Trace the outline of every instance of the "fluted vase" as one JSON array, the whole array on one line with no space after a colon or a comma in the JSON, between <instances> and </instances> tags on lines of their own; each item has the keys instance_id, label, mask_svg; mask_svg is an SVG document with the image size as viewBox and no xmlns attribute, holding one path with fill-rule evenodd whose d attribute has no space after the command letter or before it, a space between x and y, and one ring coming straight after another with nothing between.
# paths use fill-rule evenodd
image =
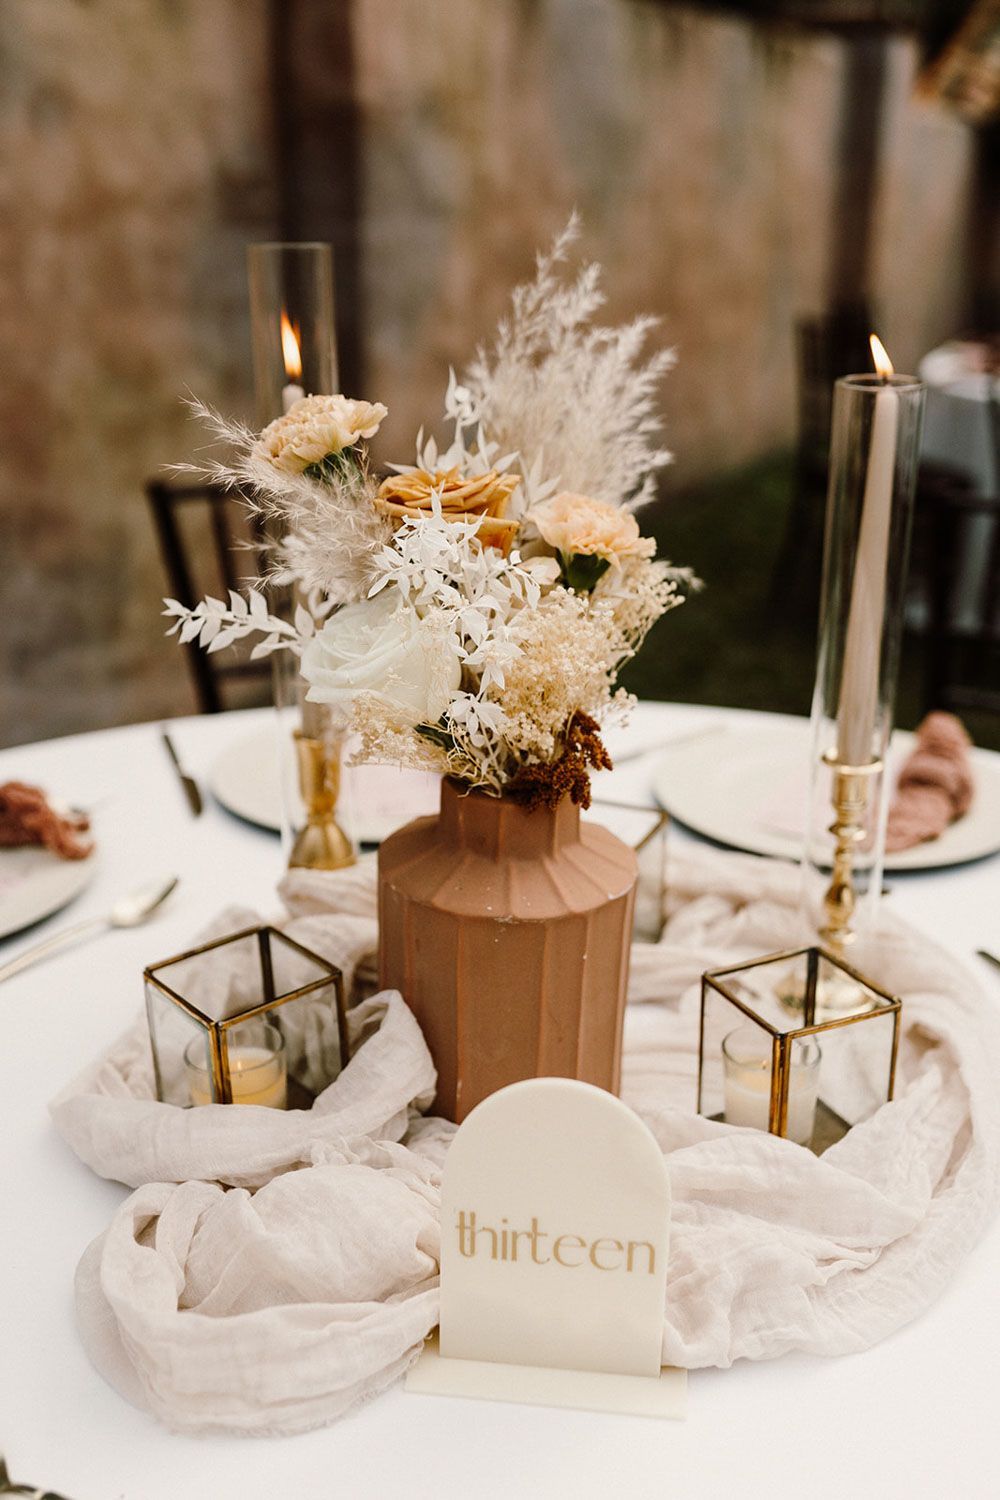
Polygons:
<instances>
[{"instance_id":1,"label":"fluted vase","mask_svg":"<svg viewBox=\"0 0 1000 1500\"><path fill-rule=\"evenodd\" d=\"M460 1122L482 1098L508 1084L530 1077L554 1075L580 1079L617 1093L620 1084L622 1035L637 868L635 852L603 826L581 821L578 808L567 797L554 809L529 809L512 799L492 797L445 778L439 814L410 822L381 845L379 856L380 965L382 986L399 989L421 1025L438 1071L437 1112Z\"/></svg>"}]
</instances>

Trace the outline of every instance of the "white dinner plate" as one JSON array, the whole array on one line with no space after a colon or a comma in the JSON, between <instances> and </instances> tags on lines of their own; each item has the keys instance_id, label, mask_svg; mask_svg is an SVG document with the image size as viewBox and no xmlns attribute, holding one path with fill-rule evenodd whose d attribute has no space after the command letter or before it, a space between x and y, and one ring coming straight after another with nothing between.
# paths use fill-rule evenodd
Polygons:
<instances>
[{"instance_id":1,"label":"white dinner plate","mask_svg":"<svg viewBox=\"0 0 1000 1500\"><path fill-rule=\"evenodd\" d=\"M400 769L392 766L365 765L344 767L339 815L344 827L359 843L378 843L414 817L438 811L440 778L432 772ZM277 727L268 727L233 743L216 759L208 781L215 797L227 810L258 826L279 832L282 821Z\"/></svg>"},{"instance_id":2,"label":"white dinner plate","mask_svg":"<svg viewBox=\"0 0 1000 1500\"><path fill-rule=\"evenodd\" d=\"M653 791L661 806L690 829L721 844L759 854L796 859L801 855L808 797L810 733L807 721L779 720L756 730L719 725L713 732L665 748L653 771ZM970 811L936 839L885 857L886 871L926 870L950 866L982 858L1000 850L1000 770L994 756L975 750L971 752L976 791ZM912 750L915 736L898 730L893 737L890 764L890 775Z\"/></svg>"},{"instance_id":3,"label":"white dinner plate","mask_svg":"<svg viewBox=\"0 0 1000 1500\"><path fill-rule=\"evenodd\" d=\"M82 860L65 860L39 845L0 850L0 939L7 937L58 911L76 897L91 881L96 863L94 853Z\"/></svg>"}]
</instances>

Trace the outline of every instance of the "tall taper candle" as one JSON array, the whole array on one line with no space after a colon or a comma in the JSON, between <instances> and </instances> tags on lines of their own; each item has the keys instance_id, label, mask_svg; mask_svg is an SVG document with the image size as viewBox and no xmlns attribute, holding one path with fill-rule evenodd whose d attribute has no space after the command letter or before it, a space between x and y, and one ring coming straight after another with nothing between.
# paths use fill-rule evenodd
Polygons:
<instances>
[{"instance_id":1,"label":"tall taper candle","mask_svg":"<svg viewBox=\"0 0 1000 1500\"><path fill-rule=\"evenodd\" d=\"M280 320L282 351L287 381L282 391L283 412L287 414L291 407L306 395L303 386L298 383L302 375L302 362L299 329L289 319L284 306L281 311Z\"/></svg>"}]
</instances>

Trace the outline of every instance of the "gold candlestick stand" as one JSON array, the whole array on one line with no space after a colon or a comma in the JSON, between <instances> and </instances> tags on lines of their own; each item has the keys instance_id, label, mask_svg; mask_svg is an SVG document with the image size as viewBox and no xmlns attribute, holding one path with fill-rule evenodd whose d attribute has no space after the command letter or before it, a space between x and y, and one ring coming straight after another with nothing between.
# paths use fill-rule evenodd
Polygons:
<instances>
[{"instance_id":1,"label":"gold candlestick stand","mask_svg":"<svg viewBox=\"0 0 1000 1500\"><path fill-rule=\"evenodd\" d=\"M295 837L288 867L333 870L347 867L357 862L353 844L341 827L336 816L341 780L341 744L324 731L321 713L311 704L304 704L302 728L293 732L300 792L307 820Z\"/></svg>"},{"instance_id":2,"label":"gold candlestick stand","mask_svg":"<svg viewBox=\"0 0 1000 1500\"><path fill-rule=\"evenodd\" d=\"M866 818L872 777L881 772L884 763L878 758L863 766L848 765L838 762L837 751L826 751L822 760L833 770L832 801L836 818L828 828L835 841L831 881L823 900L825 920L819 931L821 942L839 956L856 940L853 919L856 906L854 871L856 852L868 834Z\"/></svg>"},{"instance_id":3,"label":"gold candlestick stand","mask_svg":"<svg viewBox=\"0 0 1000 1500\"><path fill-rule=\"evenodd\" d=\"M869 834L867 816L873 779L883 768L880 758L860 767L839 762L836 750L827 750L821 760L833 770L831 796L835 817L829 828L835 842L830 882L823 899L823 921L818 933L825 962L822 975L814 981L808 996L799 976L783 975L776 992L783 1008L796 1014L806 1013L807 1023L812 1024L811 1004L817 1021L855 1014L869 1005L867 997L852 970L843 966L846 952L858 939L853 920L857 904L855 865L857 852Z\"/></svg>"}]
</instances>

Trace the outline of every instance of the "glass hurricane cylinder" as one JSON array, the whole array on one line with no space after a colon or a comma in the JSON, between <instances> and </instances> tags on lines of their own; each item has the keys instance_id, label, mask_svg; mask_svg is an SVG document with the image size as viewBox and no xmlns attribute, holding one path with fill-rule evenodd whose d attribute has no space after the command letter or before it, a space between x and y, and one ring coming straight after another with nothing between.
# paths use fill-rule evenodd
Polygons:
<instances>
[{"instance_id":1,"label":"glass hurricane cylinder","mask_svg":"<svg viewBox=\"0 0 1000 1500\"><path fill-rule=\"evenodd\" d=\"M260 428L282 415L303 395L334 394L338 386L331 245L318 242L255 243L247 248L257 416ZM341 737L333 733L328 714L305 702L296 658L280 651L273 656L272 689L279 724L278 773L281 790L282 844L289 866L330 869L353 863L356 851L337 818L341 760ZM291 620L297 607L309 604L296 586L272 590L271 609L283 618ZM274 521L269 524L269 541L276 550L283 539Z\"/></svg>"},{"instance_id":2,"label":"glass hurricane cylinder","mask_svg":"<svg viewBox=\"0 0 1000 1500\"><path fill-rule=\"evenodd\" d=\"M247 248L255 386L258 424L262 427L281 414L303 395L336 393L337 367L334 309L332 249L329 244L317 242L254 243Z\"/></svg>"},{"instance_id":3,"label":"glass hurricane cylinder","mask_svg":"<svg viewBox=\"0 0 1000 1500\"><path fill-rule=\"evenodd\" d=\"M909 376L851 375L835 384L816 680L812 707L811 776L804 863L824 871L821 901L811 898L810 915L824 944L841 953L873 924L881 885L889 786L885 768L892 723L902 628L904 594L924 393L924 386Z\"/></svg>"}]
</instances>

